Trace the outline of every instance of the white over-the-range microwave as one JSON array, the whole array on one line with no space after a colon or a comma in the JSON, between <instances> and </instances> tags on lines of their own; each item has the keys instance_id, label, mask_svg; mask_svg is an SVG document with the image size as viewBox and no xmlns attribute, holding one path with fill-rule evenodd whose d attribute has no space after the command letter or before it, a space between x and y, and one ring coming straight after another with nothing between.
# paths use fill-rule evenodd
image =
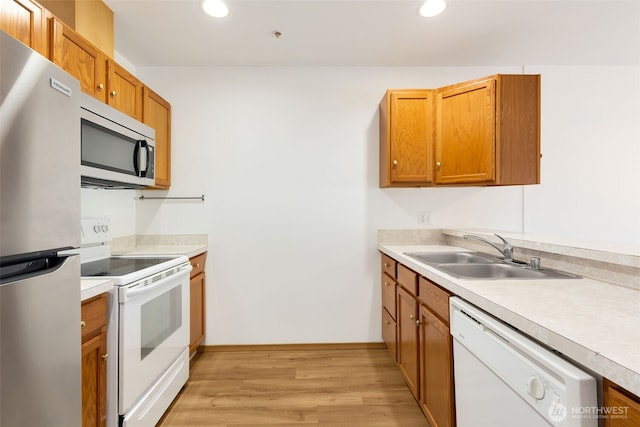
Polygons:
<instances>
[{"instance_id":1,"label":"white over-the-range microwave","mask_svg":"<svg viewBox=\"0 0 640 427\"><path fill-rule=\"evenodd\" d=\"M155 185L155 130L150 127L86 94L81 94L81 183L83 187L104 188L141 188Z\"/></svg>"}]
</instances>

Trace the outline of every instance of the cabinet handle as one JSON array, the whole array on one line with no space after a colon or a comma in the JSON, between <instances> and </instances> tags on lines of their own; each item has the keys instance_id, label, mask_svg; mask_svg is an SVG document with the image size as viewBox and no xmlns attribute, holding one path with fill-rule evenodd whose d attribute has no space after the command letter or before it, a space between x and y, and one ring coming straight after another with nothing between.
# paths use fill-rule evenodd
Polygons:
<instances>
[{"instance_id":1,"label":"cabinet handle","mask_svg":"<svg viewBox=\"0 0 640 427\"><path fill-rule=\"evenodd\" d=\"M409 316L410 320L415 320L415 316L412 314Z\"/></svg>"},{"instance_id":2,"label":"cabinet handle","mask_svg":"<svg viewBox=\"0 0 640 427\"><path fill-rule=\"evenodd\" d=\"M390 325L390 321L387 320L383 323L386 325Z\"/></svg>"},{"instance_id":3,"label":"cabinet handle","mask_svg":"<svg viewBox=\"0 0 640 427\"><path fill-rule=\"evenodd\" d=\"M421 326L422 324L423 323L419 320L414 321L416 322L416 326Z\"/></svg>"},{"instance_id":4,"label":"cabinet handle","mask_svg":"<svg viewBox=\"0 0 640 427\"><path fill-rule=\"evenodd\" d=\"M98 84L97 88L98 90L102 90L104 88L104 84L100 83L101 84Z\"/></svg>"},{"instance_id":5,"label":"cabinet handle","mask_svg":"<svg viewBox=\"0 0 640 427\"><path fill-rule=\"evenodd\" d=\"M109 94L113 97L115 97L117 94L117 92L115 91L113 91Z\"/></svg>"},{"instance_id":6,"label":"cabinet handle","mask_svg":"<svg viewBox=\"0 0 640 427\"><path fill-rule=\"evenodd\" d=\"M86 326L86 322L83 320L81 320L80 324L81 328L84 328Z\"/></svg>"},{"instance_id":7,"label":"cabinet handle","mask_svg":"<svg viewBox=\"0 0 640 427\"><path fill-rule=\"evenodd\" d=\"M384 286L389 286L391 285L387 282L384 282Z\"/></svg>"},{"instance_id":8,"label":"cabinet handle","mask_svg":"<svg viewBox=\"0 0 640 427\"><path fill-rule=\"evenodd\" d=\"M106 361L108 357L108 353L106 353L103 355L102 356L103 361Z\"/></svg>"},{"instance_id":9,"label":"cabinet handle","mask_svg":"<svg viewBox=\"0 0 640 427\"><path fill-rule=\"evenodd\" d=\"M436 166L437 170L440 170L441 166L441 162L436 162Z\"/></svg>"},{"instance_id":10,"label":"cabinet handle","mask_svg":"<svg viewBox=\"0 0 640 427\"><path fill-rule=\"evenodd\" d=\"M196 268L199 268L200 266L200 265L198 262L196 265Z\"/></svg>"},{"instance_id":11,"label":"cabinet handle","mask_svg":"<svg viewBox=\"0 0 640 427\"><path fill-rule=\"evenodd\" d=\"M384 265L385 268L387 268L391 266L389 264L385 262Z\"/></svg>"},{"instance_id":12,"label":"cabinet handle","mask_svg":"<svg viewBox=\"0 0 640 427\"><path fill-rule=\"evenodd\" d=\"M392 162L394 166L397 166L398 165L398 161L394 159L393 162Z\"/></svg>"}]
</instances>

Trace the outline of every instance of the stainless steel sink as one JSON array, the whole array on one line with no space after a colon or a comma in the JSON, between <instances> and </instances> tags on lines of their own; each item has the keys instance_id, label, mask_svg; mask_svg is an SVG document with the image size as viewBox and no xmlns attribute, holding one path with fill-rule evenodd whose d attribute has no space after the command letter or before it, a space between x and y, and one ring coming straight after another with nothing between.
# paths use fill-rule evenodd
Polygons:
<instances>
[{"instance_id":1,"label":"stainless steel sink","mask_svg":"<svg viewBox=\"0 0 640 427\"><path fill-rule=\"evenodd\" d=\"M405 252L406 255L422 263L426 264L457 278L464 279L490 280L511 279L566 279L579 278L581 277L551 269L532 270L526 263L516 263L506 262L498 258L471 252Z\"/></svg>"},{"instance_id":2,"label":"stainless steel sink","mask_svg":"<svg viewBox=\"0 0 640 427\"><path fill-rule=\"evenodd\" d=\"M418 253L404 253L408 256L426 264L432 265L449 264L469 264L476 263L485 264L499 261L497 258L485 257L472 252L420 252Z\"/></svg>"},{"instance_id":3,"label":"stainless steel sink","mask_svg":"<svg viewBox=\"0 0 640 427\"><path fill-rule=\"evenodd\" d=\"M577 276L549 269L533 270L525 266L502 263L494 263L492 264L439 264L436 268L457 278L494 280L499 279L560 279L579 278Z\"/></svg>"}]
</instances>

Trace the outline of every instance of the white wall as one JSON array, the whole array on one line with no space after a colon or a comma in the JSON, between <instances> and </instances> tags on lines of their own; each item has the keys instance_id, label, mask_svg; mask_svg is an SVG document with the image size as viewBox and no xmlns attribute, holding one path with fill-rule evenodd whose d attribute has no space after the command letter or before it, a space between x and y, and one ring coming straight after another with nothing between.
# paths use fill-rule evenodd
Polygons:
<instances>
[{"instance_id":1,"label":"white wall","mask_svg":"<svg viewBox=\"0 0 640 427\"><path fill-rule=\"evenodd\" d=\"M633 67L527 67L526 72L541 74L543 79L541 145L543 156L541 163L542 185L525 187L525 232L574 237L599 242L611 242L629 246L640 254L640 68Z\"/></svg>"},{"instance_id":2,"label":"white wall","mask_svg":"<svg viewBox=\"0 0 640 427\"><path fill-rule=\"evenodd\" d=\"M638 188L640 75L638 68L595 68L525 67L524 72L542 73L542 185L529 187L392 189L378 189L378 104L386 88L435 87L498 72L521 73L523 67L391 68L222 67L218 68L149 68L137 70L142 79L171 102L173 118L173 181L171 191L153 193L183 196L206 194L206 202L135 201L135 197L83 192L83 211L106 209L121 221L136 217L136 233L209 233L209 252L207 264L207 344L331 342L380 341L380 302L376 229L417 227L417 211L430 210L435 227L474 227L542 233L623 243L640 242ZM116 236L130 234L129 226L116 226Z\"/></svg>"}]
</instances>

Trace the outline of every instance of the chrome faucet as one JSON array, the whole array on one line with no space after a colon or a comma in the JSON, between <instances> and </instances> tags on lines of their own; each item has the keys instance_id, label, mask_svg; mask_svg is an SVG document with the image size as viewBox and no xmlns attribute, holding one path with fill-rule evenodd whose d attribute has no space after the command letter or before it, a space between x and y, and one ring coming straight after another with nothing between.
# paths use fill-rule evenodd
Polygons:
<instances>
[{"instance_id":1,"label":"chrome faucet","mask_svg":"<svg viewBox=\"0 0 640 427\"><path fill-rule=\"evenodd\" d=\"M503 256L506 262L513 262L513 248L506 239L497 234L494 235L503 241L503 248L501 248L494 243L488 240L483 237L474 235L467 234L463 236L465 240L472 239L478 240L488 244L500 252Z\"/></svg>"}]
</instances>

